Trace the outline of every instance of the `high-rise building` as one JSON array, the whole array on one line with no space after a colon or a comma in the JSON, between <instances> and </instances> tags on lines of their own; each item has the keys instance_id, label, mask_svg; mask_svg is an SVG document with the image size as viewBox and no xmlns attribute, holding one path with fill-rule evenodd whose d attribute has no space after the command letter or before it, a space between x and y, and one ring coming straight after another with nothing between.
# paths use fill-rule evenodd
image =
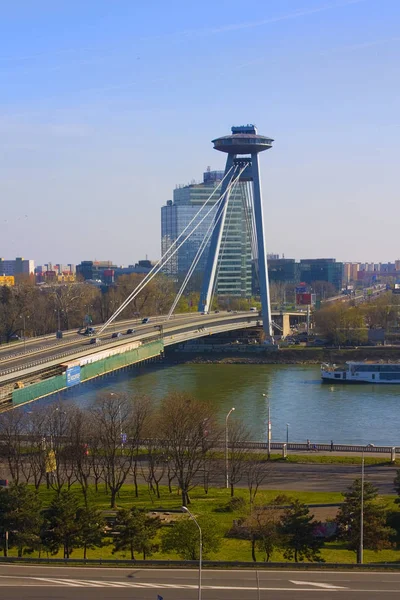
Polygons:
<instances>
[{"instance_id":1,"label":"high-rise building","mask_svg":"<svg viewBox=\"0 0 400 600\"><path fill-rule=\"evenodd\" d=\"M185 234L186 241L165 266L163 271L181 281L190 268L215 216L215 209L208 215L194 233L188 237L196 225L213 205L218 201L220 193L218 187L224 175L223 171L206 171L203 177L203 182L178 187L174 190L173 199L168 201L161 209L161 251L164 256L181 233L189 226ZM238 183L231 193L222 238L217 270L216 294L246 297L250 297L252 293L252 267L248 211L245 206L245 183ZM208 254L209 244L207 244L194 272L197 290L201 282L199 278L204 271ZM207 200L215 189L215 193L199 217L194 217Z\"/></svg>"},{"instance_id":2,"label":"high-rise building","mask_svg":"<svg viewBox=\"0 0 400 600\"><path fill-rule=\"evenodd\" d=\"M17 257L16 259L12 260L6 260L0 257L0 275L18 276L19 275L33 275L35 270L34 264L34 260L25 259L21 257Z\"/></svg>"}]
</instances>

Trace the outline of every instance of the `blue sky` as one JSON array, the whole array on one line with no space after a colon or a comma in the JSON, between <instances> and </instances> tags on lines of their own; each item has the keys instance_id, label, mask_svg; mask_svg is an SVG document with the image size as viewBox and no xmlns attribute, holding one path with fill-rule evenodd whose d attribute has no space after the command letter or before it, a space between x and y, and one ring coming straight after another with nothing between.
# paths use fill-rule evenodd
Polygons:
<instances>
[{"instance_id":1,"label":"blue sky","mask_svg":"<svg viewBox=\"0 0 400 600\"><path fill-rule=\"evenodd\" d=\"M260 132L275 138L274 148L261 156L268 251L283 253L289 258L333 256L341 260L387 260L399 258L398 235L399 212L400 88L400 2L393 0L255 0L251 3L235 0L202 1L66 0L0 0L0 256L34 258L36 262L78 262L85 259L110 259L122 265L160 254L160 207L171 197L174 185L200 179L206 167L223 168L224 156L212 149L211 139L228 133L232 124L256 123Z\"/></svg>"}]
</instances>

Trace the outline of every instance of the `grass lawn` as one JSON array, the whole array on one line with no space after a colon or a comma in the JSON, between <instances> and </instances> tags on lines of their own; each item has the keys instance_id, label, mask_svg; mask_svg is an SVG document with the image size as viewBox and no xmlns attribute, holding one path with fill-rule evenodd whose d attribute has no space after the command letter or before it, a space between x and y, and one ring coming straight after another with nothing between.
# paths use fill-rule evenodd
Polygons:
<instances>
[{"instance_id":1,"label":"grass lawn","mask_svg":"<svg viewBox=\"0 0 400 600\"><path fill-rule=\"evenodd\" d=\"M219 552L209 556L211 560L246 561L252 562L250 541L233 539L223 537L233 524L233 520L242 517L249 509L247 489L235 489L235 496L244 498L246 502L245 508L237 511L227 512L215 512L226 506L230 499L230 493L227 489L211 488L206 495L203 489L199 487L192 490L190 510L197 516L208 516L214 519L222 540ZM150 512L161 508L167 512L181 509L181 498L176 489L171 495L165 485L160 487L161 498L157 499L154 495L150 495L145 484L139 486L139 497L135 498L133 485L124 485L117 500L119 508L135 506L146 509ZM295 492L284 492L292 498L296 498L307 504L328 504L341 502L344 498L340 493L310 492ZM339 542L332 542L325 545L321 553L326 562L354 563L356 559L355 554L349 551ZM389 562L400 561L400 551L394 550L385 550L378 553L366 550L364 554L364 562ZM104 511L110 511L110 501L103 485L96 494L93 486L90 491L91 502ZM88 551L88 558L100 558L104 559L121 558L130 558L123 553L112 554L112 544L97 549ZM266 504L278 495L280 491L262 490L256 495L256 505ZM48 505L55 492L43 486L38 491L44 505ZM157 559L178 559L177 554L165 554L160 551L155 553L152 558ZM272 557L272 562L284 561L283 556L277 550ZM384 498L390 508L394 508L394 497L388 496ZM83 550L75 549L71 558L82 558ZM167 517L161 513L160 517L164 519L177 519L183 517L173 514ZM73 490L82 498L79 486L73 486ZM258 552L257 557L260 562L264 560L262 553ZM16 555L12 549L9 555ZM137 555L138 560L142 557Z\"/></svg>"}]
</instances>

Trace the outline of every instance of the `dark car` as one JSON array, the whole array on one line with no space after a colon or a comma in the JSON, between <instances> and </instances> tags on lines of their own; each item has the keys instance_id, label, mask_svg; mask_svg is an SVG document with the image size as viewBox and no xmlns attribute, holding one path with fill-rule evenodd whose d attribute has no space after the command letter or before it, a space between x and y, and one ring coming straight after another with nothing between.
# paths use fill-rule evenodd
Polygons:
<instances>
[{"instance_id":1,"label":"dark car","mask_svg":"<svg viewBox=\"0 0 400 600\"><path fill-rule=\"evenodd\" d=\"M84 332L83 335L91 336L95 334L96 332L94 328L92 327L87 327Z\"/></svg>"},{"instance_id":2,"label":"dark car","mask_svg":"<svg viewBox=\"0 0 400 600\"><path fill-rule=\"evenodd\" d=\"M149 323L150 319L147 317L142 319L142 324L146 324Z\"/></svg>"},{"instance_id":3,"label":"dark car","mask_svg":"<svg viewBox=\"0 0 400 600\"><path fill-rule=\"evenodd\" d=\"M92 344L96 344L100 342L100 339L98 338L92 338L89 343Z\"/></svg>"},{"instance_id":4,"label":"dark car","mask_svg":"<svg viewBox=\"0 0 400 600\"><path fill-rule=\"evenodd\" d=\"M131 328L127 330L126 334L129 335L127 334L131 334L135 333L135 329Z\"/></svg>"},{"instance_id":5,"label":"dark car","mask_svg":"<svg viewBox=\"0 0 400 600\"><path fill-rule=\"evenodd\" d=\"M119 332L114 332L111 337L114 338L118 338L122 337L122 334Z\"/></svg>"}]
</instances>

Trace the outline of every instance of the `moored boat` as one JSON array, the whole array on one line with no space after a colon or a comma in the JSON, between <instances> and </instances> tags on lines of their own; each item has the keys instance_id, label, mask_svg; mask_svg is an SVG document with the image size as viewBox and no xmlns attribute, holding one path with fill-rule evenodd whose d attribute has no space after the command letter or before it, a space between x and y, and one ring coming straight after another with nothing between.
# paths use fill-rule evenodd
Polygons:
<instances>
[{"instance_id":1,"label":"moored boat","mask_svg":"<svg viewBox=\"0 0 400 600\"><path fill-rule=\"evenodd\" d=\"M324 382L349 383L400 384L400 363L390 363L367 361L349 361L342 365L328 364L326 363L321 365L321 377Z\"/></svg>"}]
</instances>

